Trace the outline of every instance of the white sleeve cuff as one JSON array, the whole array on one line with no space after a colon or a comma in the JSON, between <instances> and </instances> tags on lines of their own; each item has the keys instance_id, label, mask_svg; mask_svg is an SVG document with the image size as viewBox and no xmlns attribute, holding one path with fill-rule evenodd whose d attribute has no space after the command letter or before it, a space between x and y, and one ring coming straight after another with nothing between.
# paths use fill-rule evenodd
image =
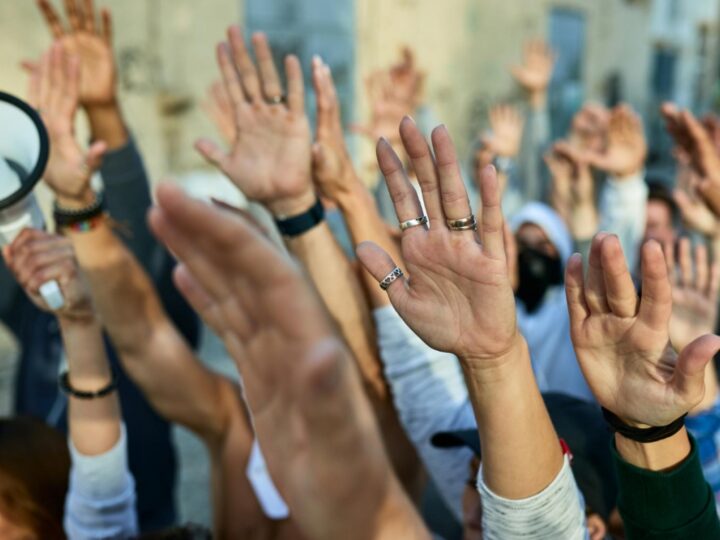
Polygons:
<instances>
[{"instance_id":1,"label":"white sleeve cuff","mask_svg":"<svg viewBox=\"0 0 720 540\"><path fill-rule=\"evenodd\" d=\"M106 499L113 498L127 491L131 483L128 466L126 429L123 422L120 429L120 436L115 446L103 454L92 456L83 455L75 447L70 439L69 446L72 461L71 480L74 490L78 496L89 499Z\"/></svg>"},{"instance_id":2,"label":"white sleeve cuff","mask_svg":"<svg viewBox=\"0 0 720 540\"><path fill-rule=\"evenodd\" d=\"M584 500L576 484L566 455L563 466L553 482L539 493L526 499L516 500L507 499L494 494L482 481L482 467L478 474L478 488L481 496L483 508L483 528L485 540L554 540L561 538L568 540L583 540L588 538L584 508Z\"/></svg>"}]
</instances>

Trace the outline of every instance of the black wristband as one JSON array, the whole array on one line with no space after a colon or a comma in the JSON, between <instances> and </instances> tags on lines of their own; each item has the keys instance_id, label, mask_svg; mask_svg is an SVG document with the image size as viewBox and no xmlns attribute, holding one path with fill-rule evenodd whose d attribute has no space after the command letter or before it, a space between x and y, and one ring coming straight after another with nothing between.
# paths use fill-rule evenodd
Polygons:
<instances>
[{"instance_id":1,"label":"black wristband","mask_svg":"<svg viewBox=\"0 0 720 540\"><path fill-rule=\"evenodd\" d=\"M99 216L105 212L104 198L102 194L97 192L95 201L87 207L78 210L62 208L56 202L54 203L53 214L56 226L59 229L71 226L77 223L88 221Z\"/></svg>"},{"instance_id":2,"label":"black wristband","mask_svg":"<svg viewBox=\"0 0 720 540\"><path fill-rule=\"evenodd\" d=\"M284 219L276 219L275 222L281 234L288 237L293 237L301 235L313 228L323 221L325 215L324 208L319 198L315 204L307 211L295 216Z\"/></svg>"},{"instance_id":3,"label":"black wristband","mask_svg":"<svg viewBox=\"0 0 720 540\"><path fill-rule=\"evenodd\" d=\"M612 430L626 438L641 443L650 443L662 440L670 437L682 429L687 413L665 426L652 427L646 428L638 428L630 426L624 422L616 415L603 407L602 412L605 419Z\"/></svg>"},{"instance_id":4,"label":"black wristband","mask_svg":"<svg viewBox=\"0 0 720 540\"><path fill-rule=\"evenodd\" d=\"M89 400L103 397L111 393L117 389L117 378L114 372L112 374L111 382L106 386L96 391L82 391L74 389L70 384L69 379L69 372L65 371L60 376L59 381L60 387L63 391L65 393L79 399Z\"/></svg>"}]
</instances>

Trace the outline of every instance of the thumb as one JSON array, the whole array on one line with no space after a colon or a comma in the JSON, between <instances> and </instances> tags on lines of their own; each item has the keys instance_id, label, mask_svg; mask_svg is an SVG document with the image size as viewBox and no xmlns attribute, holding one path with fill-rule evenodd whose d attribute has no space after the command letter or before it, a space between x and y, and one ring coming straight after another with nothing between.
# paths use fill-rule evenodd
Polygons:
<instances>
[{"instance_id":1,"label":"thumb","mask_svg":"<svg viewBox=\"0 0 720 540\"><path fill-rule=\"evenodd\" d=\"M90 172L94 172L99 169L102 164L107 148L107 144L103 141L97 141L92 144L88 150L85 159L85 163Z\"/></svg>"},{"instance_id":2,"label":"thumb","mask_svg":"<svg viewBox=\"0 0 720 540\"><path fill-rule=\"evenodd\" d=\"M704 392L705 376L705 367L720 349L720 337L712 334L708 334L697 338L682 350L677 361L674 385L679 394L692 400L697 396L701 398Z\"/></svg>"}]
</instances>

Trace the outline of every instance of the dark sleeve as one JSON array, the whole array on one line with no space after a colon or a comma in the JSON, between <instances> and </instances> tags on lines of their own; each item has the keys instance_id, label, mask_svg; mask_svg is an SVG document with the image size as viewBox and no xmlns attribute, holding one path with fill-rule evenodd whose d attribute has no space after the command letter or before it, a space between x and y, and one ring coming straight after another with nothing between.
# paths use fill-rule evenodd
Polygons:
<instances>
[{"instance_id":1,"label":"dark sleeve","mask_svg":"<svg viewBox=\"0 0 720 540\"><path fill-rule=\"evenodd\" d=\"M613 452L619 480L619 490L618 507L625 523L625 531L627 540L648 539L694 539L698 540L711 539L720 539L720 522L717 515L713 493L703 476L695 440L690 436L692 450L687 459L675 469L669 472L655 472L638 468L624 461L613 447Z\"/></svg>"},{"instance_id":2,"label":"dark sleeve","mask_svg":"<svg viewBox=\"0 0 720 540\"><path fill-rule=\"evenodd\" d=\"M172 273L175 263L165 249L154 238L147 223L147 213L152 204L149 181L143 161L134 140L131 138L126 146L106 155L101 170L104 186L105 203L109 215L119 226L118 235L148 273L156 287L166 311L179 330L192 346L196 346L199 340L199 329L197 317L172 283Z\"/></svg>"},{"instance_id":3,"label":"dark sleeve","mask_svg":"<svg viewBox=\"0 0 720 540\"><path fill-rule=\"evenodd\" d=\"M146 220L146 215L151 204L150 184L142 158L133 139L131 137L127 145L106 155L100 170L104 185L105 204L112 219L119 224L123 241L153 278L157 277L158 265L155 261L159 247L149 230Z\"/></svg>"},{"instance_id":4,"label":"dark sleeve","mask_svg":"<svg viewBox=\"0 0 720 540\"><path fill-rule=\"evenodd\" d=\"M8 325L12 315L13 307L19 294L22 294L20 287L7 268L2 258L0 256L0 321Z\"/></svg>"}]
</instances>

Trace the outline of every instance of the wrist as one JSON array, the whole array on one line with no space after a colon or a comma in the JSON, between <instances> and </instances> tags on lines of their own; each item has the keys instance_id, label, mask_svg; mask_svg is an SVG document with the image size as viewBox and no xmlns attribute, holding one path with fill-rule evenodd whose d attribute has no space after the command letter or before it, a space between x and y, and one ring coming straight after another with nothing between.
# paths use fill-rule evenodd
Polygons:
<instances>
[{"instance_id":1,"label":"wrist","mask_svg":"<svg viewBox=\"0 0 720 540\"><path fill-rule=\"evenodd\" d=\"M546 88L541 90L534 90L530 92L529 101L531 108L536 111L545 109L547 102L547 92Z\"/></svg>"},{"instance_id":2,"label":"wrist","mask_svg":"<svg viewBox=\"0 0 720 540\"><path fill-rule=\"evenodd\" d=\"M341 210L345 211L352 208L357 204L358 198L366 197L370 197L368 190L360 180L354 173L349 173L343 181L344 189L338 191L333 198L333 199Z\"/></svg>"},{"instance_id":3,"label":"wrist","mask_svg":"<svg viewBox=\"0 0 720 540\"><path fill-rule=\"evenodd\" d=\"M114 97L112 101L101 104L88 105L84 107L87 115L93 141L104 141L108 147L108 151L113 151L126 145L129 137L118 101Z\"/></svg>"},{"instance_id":4,"label":"wrist","mask_svg":"<svg viewBox=\"0 0 720 540\"><path fill-rule=\"evenodd\" d=\"M95 192L89 186L80 193L76 195L63 194L57 193L56 196L56 204L61 208L69 210L78 210L86 208L95 203L97 196Z\"/></svg>"},{"instance_id":5,"label":"wrist","mask_svg":"<svg viewBox=\"0 0 720 540\"><path fill-rule=\"evenodd\" d=\"M65 311L57 314L58 322L63 335L67 337L87 335L88 331L101 331L101 325L97 316L93 308L89 305L77 310Z\"/></svg>"},{"instance_id":6,"label":"wrist","mask_svg":"<svg viewBox=\"0 0 720 540\"><path fill-rule=\"evenodd\" d=\"M631 440L618 433L615 434L615 442L617 451L626 462L639 468L655 471L667 471L682 463L691 452L691 444L685 427L670 437L651 443L642 443Z\"/></svg>"},{"instance_id":7,"label":"wrist","mask_svg":"<svg viewBox=\"0 0 720 540\"><path fill-rule=\"evenodd\" d=\"M508 346L494 354L474 355L470 354L457 355L464 369L476 382L483 384L493 384L510 379L514 379L518 366L529 358L528 346L524 338L516 329L515 334Z\"/></svg>"},{"instance_id":8,"label":"wrist","mask_svg":"<svg viewBox=\"0 0 720 540\"><path fill-rule=\"evenodd\" d=\"M304 192L296 196L277 199L266 204L268 209L276 219L281 219L293 217L301 214L309 210L316 202L317 196L311 184Z\"/></svg>"}]
</instances>

